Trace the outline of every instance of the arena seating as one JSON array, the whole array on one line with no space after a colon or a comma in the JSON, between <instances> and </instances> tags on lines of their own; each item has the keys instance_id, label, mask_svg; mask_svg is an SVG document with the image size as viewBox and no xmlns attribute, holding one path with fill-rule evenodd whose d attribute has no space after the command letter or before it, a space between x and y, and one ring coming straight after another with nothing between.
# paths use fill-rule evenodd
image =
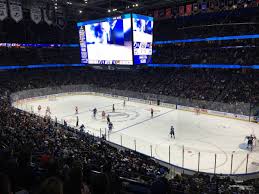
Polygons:
<instances>
[{"instance_id":1,"label":"arena seating","mask_svg":"<svg viewBox=\"0 0 259 194\"><path fill-rule=\"evenodd\" d=\"M256 8L249 8L247 9L238 9L230 11L223 11L211 13L203 13L196 15L185 17L179 17L176 19L167 19L159 21L155 27L154 31L154 35L155 41L168 40L186 39L197 38L203 38L215 36L228 36L248 34L255 34L257 33L256 29L258 28L258 13L257 15L258 9Z\"/></svg>"}]
</instances>

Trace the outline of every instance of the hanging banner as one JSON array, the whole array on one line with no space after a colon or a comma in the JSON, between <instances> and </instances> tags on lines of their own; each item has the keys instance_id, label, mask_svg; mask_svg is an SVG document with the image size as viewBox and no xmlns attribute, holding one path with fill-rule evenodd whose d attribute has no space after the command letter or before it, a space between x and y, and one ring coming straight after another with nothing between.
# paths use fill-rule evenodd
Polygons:
<instances>
[{"instance_id":1,"label":"hanging banner","mask_svg":"<svg viewBox=\"0 0 259 194\"><path fill-rule=\"evenodd\" d=\"M7 4L6 0L0 0L0 20L2 21L8 17Z\"/></svg>"},{"instance_id":2,"label":"hanging banner","mask_svg":"<svg viewBox=\"0 0 259 194\"><path fill-rule=\"evenodd\" d=\"M33 6L32 8L31 6L30 12L30 16L33 22L36 22L34 23L38 24L40 23L42 19L42 15L41 10L39 7Z\"/></svg>"},{"instance_id":3,"label":"hanging banner","mask_svg":"<svg viewBox=\"0 0 259 194\"><path fill-rule=\"evenodd\" d=\"M154 13L154 18L158 19L157 18L159 17L158 10L155 10Z\"/></svg>"},{"instance_id":4,"label":"hanging banner","mask_svg":"<svg viewBox=\"0 0 259 194\"><path fill-rule=\"evenodd\" d=\"M167 18L171 18L172 16L172 8L166 8L165 15Z\"/></svg>"},{"instance_id":5,"label":"hanging banner","mask_svg":"<svg viewBox=\"0 0 259 194\"><path fill-rule=\"evenodd\" d=\"M215 8L214 0L210 0L209 3L209 11L212 11L212 13Z\"/></svg>"},{"instance_id":6,"label":"hanging banner","mask_svg":"<svg viewBox=\"0 0 259 194\"><path fill-rule=\"evenodd\" d=\"M48 3L45 8L43 10L43 18L45 22L49 25L53 24L54 18L54 9L52 5L51 7Z\"/></svg>"},{"instance_id":7,"label":"hanging banner","mask_svg":"<svg viewBox=\"0 0 259 194\"><path fill-rule=\"evenodd\" d=\"M201 7L202 12L206 12L207 10L207 2L202 2Z\"/></svg>"},{"instance_id":8,"label":"hanging banner","mask_svg":"<svg viewBox=\"0 0 259 194\"><path fill-rule=\"evenodd\" d=\"M15 0L9 0L9 4L10 14L11 18L18 23L19 22L23 19L23 17L22 6L21 1Z\"/></svg>"},{"instance_id":9,"label":"hanging banner","mask_svg":"<svg viewBox=\"0 0 259 194\"><path fill-rule=\"evenodd\" d=\"M159 12L159 18L164 18L165 16L165 10L164 9L160 9Z\"/></svg>"},{"instance_id":10,"label":"hanging banner","mask_svg":"<svg viewBox=\"0 0 259 194\"><path fill-rule=\"evenodd\" d=\"M199 4L197 3L193 3L193 13L195 14L199 12Z\"/></svg>"},{"instance_id":11,"label":"hanging banner","mask_svg":"<svg viewBox=\"0 0 259 194\"><path fill-rule=\"evenodd\" d=\"M176 6L172 8L172 15L175 19L176 18L179 16L179 8Z\"/></svg>"},{"instance_id":12,"label":"hanging banner","mask_svg":"<svg viewBox=\"0 0 259 194\"><path fill-rule=\"evenodd\" d=\"M184 6L180 6L179 9L179 16L184 16L184 13L185 9L184 11L185 7Z\"/></svg>"},{"instance_id":13,"label":"hanging banner","mask_svg":"<svg viewBox=\"0 0 259 194\"><path fill-rule=\"evenodd\" d=\"M66 25L65 20L65 15L64 8L60 6L59 6L57 10L56 11L56 24L60 29L64 29L65 25Z\"/></svg>"},{"instance_id":14,"label":"hanging banner","mask_svg":"<svg viewBox=\"0 0 259 194\"><path fill-rule=\"evenodd\" d=\"M191 15L192 11L192 4L188 4L187 6L186 4L186 14L187 16Z\"/></svg>"}]
</instances>

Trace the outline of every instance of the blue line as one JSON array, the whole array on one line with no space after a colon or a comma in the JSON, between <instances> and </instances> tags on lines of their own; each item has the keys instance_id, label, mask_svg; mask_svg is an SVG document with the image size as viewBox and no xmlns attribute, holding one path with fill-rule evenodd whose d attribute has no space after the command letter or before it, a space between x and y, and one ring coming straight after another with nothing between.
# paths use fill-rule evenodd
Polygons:
<instances>
[{"instance_id":1,"label":"blue line","mask_svg":"<svg viewBox=\"0 0 259 194\"><path fill-rule=\"evenodd\" d=\"M167 114L171 112L175 111L175 109L168 111L159 115L155 116L151 118L146 119L142 121L136 123L128 126L119 130L116 131L110 134L115 134L116 133L124 130L135 126L143 123L154 119Z\"/></svg>"}]
</instances>

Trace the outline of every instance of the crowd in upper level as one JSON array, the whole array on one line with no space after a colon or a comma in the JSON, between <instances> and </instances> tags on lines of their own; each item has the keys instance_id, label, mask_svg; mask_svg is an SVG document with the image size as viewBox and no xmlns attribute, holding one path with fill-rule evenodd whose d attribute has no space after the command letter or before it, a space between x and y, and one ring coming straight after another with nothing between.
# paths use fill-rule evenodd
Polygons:
<instances>
[{"instance_id":1,"label":"crowd in upper level","mask_svg":"<svg viewBox=\"0 0 259 194\"><path fill-rule=\"evenodd\" d=\"M188 68L172 69L155 69L153 68L135 71L103 71L91 70L87 69L73 70L55 70L51 71L35 70L33 74L29 71L19 72L3 72L0 78L1 88L5 88L13 91L14 89L18 90L39 87L74 84L94 84L94 86L134 91L145 93L151 93L197 100L215 101L229 103L243 102L252 103L258 103L259 99L258 91L259 85L258 72L256 71L237 70L213 69L192 69ZM16 77L16 80L10 80L10 77ZM17 79L19 83L17 86Z\"/></svg>"}]
</instances>

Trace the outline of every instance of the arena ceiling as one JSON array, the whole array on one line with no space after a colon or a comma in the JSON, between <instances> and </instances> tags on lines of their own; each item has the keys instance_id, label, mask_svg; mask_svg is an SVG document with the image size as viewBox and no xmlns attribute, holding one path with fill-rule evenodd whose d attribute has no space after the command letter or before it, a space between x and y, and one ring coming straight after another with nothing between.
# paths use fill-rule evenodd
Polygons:
<instances>
[{"instance_id":1,"label":"arena ceiling","mask_svg":"<svg viewBox=\"0 0 259 194\"><path fill-rule=\"evenodd\" d=\"M150 10L172 5L189 2L193 2L193 0L184 0L186 1L180 0L64 0L51 0L52 2L59 1L57 2L61 1L64 4L66 4L66 6L71 8L71 10L70 14L75 16L75 14L80 14L82 19L92 19L109 16L123 14L121 13L126 13L133 12L137 13L141 12L145 10Z\"/></svg>"}]
</instances>

